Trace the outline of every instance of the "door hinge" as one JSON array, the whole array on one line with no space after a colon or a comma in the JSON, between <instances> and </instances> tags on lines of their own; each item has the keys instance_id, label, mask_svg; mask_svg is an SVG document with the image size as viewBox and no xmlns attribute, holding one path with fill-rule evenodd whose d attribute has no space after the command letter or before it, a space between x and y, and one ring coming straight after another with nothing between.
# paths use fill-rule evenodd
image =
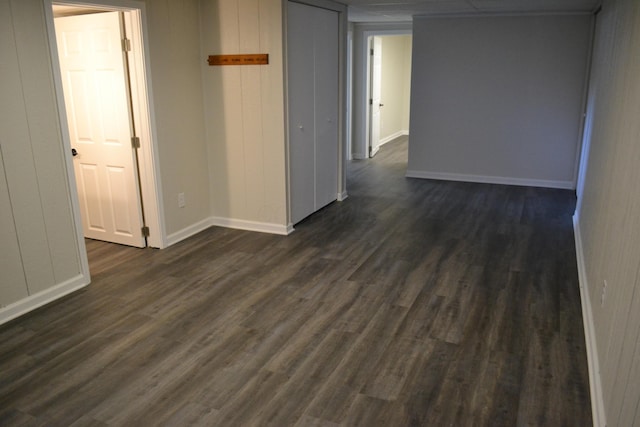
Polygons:
<instances>
[{"instance_id":1,"label":"door hinge","mask_svg":"<svg viewBox=\"0 0 640 427\"><path fill-rule=\"evenodd\" d=\"M131 43L130 39L126 38L122 39L122 47L123 51L128 52L132 51L131 50Z\"/></svg>"},{"instance_id":2,"label":"door hinge","mask_svg":"<svg viewBox=\"0 0 640 427\"><path fill-rule=\"evenodd\" d=\"M131 139L132 147L138 149L136 148L140 148L140 138L136 136L132 136Z\"/></svg>"},{"instance_id":3,"label":"door hinge","mask_svg":"<svg viewBox=\"0 0 640 427\"><path fill-rule=\"evenodd\" d=\"M141 229L141 230L143 237L149 237L150 235L150 231L148 226L143 226Z\"/></svg>"},{"instance_id":4,"label":"door hinge","mask_svg":"<svg viewBox=\"0 0 640 427\"><path fill-rule=\"evenodd\" d=\"M373 100L371 98L369 101L369 105L372 105L373 104Z\"/></svg>"},{"instance_id":5,"label":"door hinge","mask_svg":"<svg viewBox=\"0 0 640 427\"><path fill-rule=\"evenodd\" d=\"M370 49L370 55L373 56L374 54L374 49L372 49L374 48Z\"/></svg>"}]
</instances>

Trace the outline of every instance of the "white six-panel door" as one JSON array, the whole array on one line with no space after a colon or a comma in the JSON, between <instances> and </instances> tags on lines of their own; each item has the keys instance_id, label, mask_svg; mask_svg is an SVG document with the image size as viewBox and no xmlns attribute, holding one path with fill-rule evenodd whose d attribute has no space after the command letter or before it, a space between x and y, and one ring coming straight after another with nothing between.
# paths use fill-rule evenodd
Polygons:
<instances>
[{"instance_id":1,"label":"white six-panel door","mask_svg":"<svg viewBox=\"0 0 640 427\"><path fill-rule=\"evenodd\" d=\"M118 11L88 15L56 18L55 22L65 101L72 148L78 153L74 157L74 166L85 237L140 247L146 246L141 230L143 223L134 148L131 143L132 129L126 70L122 45L121 21Z\"/></svg>"},{"instance_id":2,"label":"white six-panel door","mask_svg":"<svg viewBox=\"0 0 640 427\"><path fill-rule=\"evenodd\" d=\"M339 16L337 12L288 1L287 38L289 137L291 221L295 224L319 209L336 200L338 191L338 162L339 136L338 131L339 92Z\"/></svg>"}]
</instances>

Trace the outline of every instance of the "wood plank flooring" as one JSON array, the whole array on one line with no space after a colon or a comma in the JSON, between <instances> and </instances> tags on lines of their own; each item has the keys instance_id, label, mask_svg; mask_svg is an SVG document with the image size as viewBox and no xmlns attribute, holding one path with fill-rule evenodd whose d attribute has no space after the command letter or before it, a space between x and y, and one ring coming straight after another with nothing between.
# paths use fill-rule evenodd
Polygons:
<instances>
[{"instance_id":1,"label":"wood plank flooring","mask_svg":"<svg viewBox=\"0 0 640 427\"><path fill-rule=\"evenodd\" d=\"M571 191L410 179L405 178L407 139L386 144L374 160L352 162L349 167L349 199L333 204L297 225L294 234L284 237L214 227L165 250L139 249L87 241L93 282L89 287L0 328L0 426L31 426L248 426L585 426L592 425L585 349L571 218L576 200Z\"/></svg>"}]
</instances>

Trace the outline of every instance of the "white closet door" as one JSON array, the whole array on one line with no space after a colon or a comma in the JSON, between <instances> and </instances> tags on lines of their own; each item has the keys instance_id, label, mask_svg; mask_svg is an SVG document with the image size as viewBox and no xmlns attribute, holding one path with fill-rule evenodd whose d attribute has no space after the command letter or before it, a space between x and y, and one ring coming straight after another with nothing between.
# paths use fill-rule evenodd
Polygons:
<instances>
[{"instance_id":1,"label":"white closet door","mask_svg":"<svg viewBox=\"0 0 640 427\"><path fill-rule=\"evenodd\" d=\"M289 113L290 197L292 222L297 223L315 211L315 122L314 113L315 109L314 100L314 51L313 47L314 31L309 31L313 24L313 13L315 8L292 2L288 2L288 18L287 45Z\"/></svg>"},{"instance_id":2,"label":"white closet door","mask_svg":"<svg viewBox=\"0 0 640 427\"><path fill-rule=\"evenodd\" d=\"M296 223L336 199L338 191L338 159L339 41L338 37L339 27L338 13L336 12L288 1L287 48L289 112L290 195L292 222Z\"/></svg>"},{"instance_id":3,"label":"white closet door","mask_svg":"<svg viewBox=\"0 0 640 427\"><path fill-rule=\"evenodd\" d=\"M316 190L315 211L336 200L338 189L338 153L339 69L339 42L338 35L339 29L338 12L317 8L314 19L315 25L315 86L316 150L315 154L316 162Z\"/></svg>"}]
</instances>

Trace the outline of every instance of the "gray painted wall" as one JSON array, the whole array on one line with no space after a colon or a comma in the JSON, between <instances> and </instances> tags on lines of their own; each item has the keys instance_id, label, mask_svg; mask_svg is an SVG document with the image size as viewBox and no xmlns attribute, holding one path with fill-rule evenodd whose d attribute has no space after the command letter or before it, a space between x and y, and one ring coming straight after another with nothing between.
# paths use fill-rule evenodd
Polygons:
<instances>
[{"instance_id":1,"label":"gray painted wall","mask_svg":"<svg viewBox=\"0 0 640 427\"><path fill-rule=\"evenodd\" d=\"M438 18L416 17L413 24L413 43L411 113L408 176L572 188L575 184L575 174L579 141L592 17L585 15L564 15L560 16L520 16Z\"/></svg>"}]
</instances>

